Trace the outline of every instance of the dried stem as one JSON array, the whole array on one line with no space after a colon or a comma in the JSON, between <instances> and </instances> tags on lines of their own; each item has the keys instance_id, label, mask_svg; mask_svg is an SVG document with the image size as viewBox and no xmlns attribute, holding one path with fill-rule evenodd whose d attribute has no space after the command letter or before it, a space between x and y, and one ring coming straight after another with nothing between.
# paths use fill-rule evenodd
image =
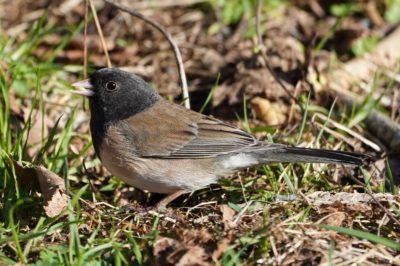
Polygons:
<instances>
[{"instance_id":1,"label":"dried stem","mask_svg":"<svg viewBox=\"0 0 400 266\"><path fill-rule=\"evenodd\" d=\"M262 38L260 28L261 13L263 0L258 0L257 4L256 17L256 26L257 44L263 58L265 67L266 67L276 81L291 99L299 106L303 113L304 113L304 109L302 105L299 102L297 98L296 99L277 75L272 68L268 63L268 58L266 52L266 48L262 40Z\"/></svg>"},{"instance_id":2,"label":"dried stem","mask_svg":"<svg viewBox=\"0 0 400 266\"><path fill-rule=\"evenodd\" d=\"M90 4L91 9L98 33L101 41L102 47L104 51L106 58L107 63L107 67L111 68L112 67L106 44L104 38L102 31L97 15L97 13L92 0L88 0Z\"/></svg>"},{"instance_id":3,"label":"dried stem","mask_svg":"<svg viewBox=\"0 0 400 266\"><path fill-rule=\"evenodd\" d=\"M178 66L178 71L181 83L182 92L183 98L184 103L186 108L190 109L190 103L188 90L187 85L186 75L184 70L184 66L182 61L182 57L178 47L176 43L172 38L169 32L164 29L162 25L146 17L140 13L127 7L121 5L110 0L104 0L105 2L110 4L114 6L122 11L129 13L129 14L142 20L151 25L163 34L165 38L166 38L173 49L177 66Z\"/></svg>"},{"instance_id":4,"label":"dried stem","mask_svg":"<svg viewBox=\"0 0 400 266\"><path fill-rule=\"evenodd\" d=\"M84 55L83 64L83 79L86 79L87 77L87 60L88 62L87 53L87 34L88 16L88 7L89 5L88 0L85 0L84 3L84 38L83 40L84 44L83 57Z\"/></svg>"}]
</instances>

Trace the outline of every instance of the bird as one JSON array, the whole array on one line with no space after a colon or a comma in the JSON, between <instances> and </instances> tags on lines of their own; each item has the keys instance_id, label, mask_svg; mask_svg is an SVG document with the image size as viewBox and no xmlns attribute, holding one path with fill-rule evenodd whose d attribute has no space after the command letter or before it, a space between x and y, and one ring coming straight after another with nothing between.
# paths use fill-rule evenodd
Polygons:
<instances>
[{"instance_id":1,"label":"bird","mask_svg":"<svg viewBox=\"0 0 400 266\"><path fill-rule=\"evenodd\" d=\"M242 130L217 119L194 111L164 99L145 81L137 75L115 68L102 68L92 73L89 78L72 84L73 87L81 87L71 91L89 98L90 120L90 129L95 152L109 172L135 188L154 193L168 194L155 207L159 209L164 208L180 195L200 189L217 182L220 177L230 175L243 169L266 164L281 162L325 163L360 165L368 157L363 154L332 150L292 147L287 145L262 141Z\"/></svg>"}]
</instances>

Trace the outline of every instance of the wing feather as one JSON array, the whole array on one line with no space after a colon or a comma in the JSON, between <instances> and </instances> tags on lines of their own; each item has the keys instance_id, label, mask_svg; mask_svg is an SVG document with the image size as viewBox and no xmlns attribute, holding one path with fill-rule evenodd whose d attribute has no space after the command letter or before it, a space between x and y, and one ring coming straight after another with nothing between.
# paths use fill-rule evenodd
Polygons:
<instances>
[{"instance_id":1,"label":"wing feather","mask_svg":"<svg viewBox=\"0 0 400 266\"><path fill-rule=\"evenodd\" d=\"M176 159L177 158L188 159L213 157L237 151L253 146L262 146L261 142L257 141L253 136L233 126L226 124L221 121L186 109L178 105L170 103L164 100L163 99L147 110L122 122L123 134L127 138L129 142L133 142L136 148L135 152L138 156ZM144 121L148 121L146 125L144 127Z\"/></svg>"}]
</instances>

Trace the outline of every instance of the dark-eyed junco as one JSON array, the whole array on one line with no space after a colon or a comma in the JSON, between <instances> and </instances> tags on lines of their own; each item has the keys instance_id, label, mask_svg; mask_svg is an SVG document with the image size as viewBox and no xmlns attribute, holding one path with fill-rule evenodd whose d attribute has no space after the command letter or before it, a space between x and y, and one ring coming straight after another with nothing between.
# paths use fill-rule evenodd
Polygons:
<instances>
[{"instance_id":1,"label":"dark-eyed junco","mask_svg":"<svg viewBox=\"0 0 400 266\"><path fill-rule=\"evenodd\" d=\"M241 169L273 162L307 162L353 164L360 164L366 155L340 151L289 147L285 145L270 143L257 140L251 135L235 127L216 119L190 110L165 100L141 78L133 74L114 68L106 68L94 72L89 79L71 85L87 89L73 91L86 96L89 100L91 115L90 127L95 150L105 167L113 174L134 187L152 192L171 194L159 204L164 206L184 192L196 190L217 182L219 177L231 174Z\"/></svg>"}]
</instances>

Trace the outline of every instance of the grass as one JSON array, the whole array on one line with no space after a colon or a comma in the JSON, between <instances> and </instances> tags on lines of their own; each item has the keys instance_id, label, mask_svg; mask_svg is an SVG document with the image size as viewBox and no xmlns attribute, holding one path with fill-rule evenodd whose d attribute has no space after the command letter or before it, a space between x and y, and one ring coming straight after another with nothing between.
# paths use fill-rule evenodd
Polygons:
<instances>
[{"instance_id":1,"label":"grass","mask_svg":"<svg viewBox=\"0 0 400 266\"><path fill-rule=\"evenodd\" d=\"M348 228L324 225L320 225L320 227L337 232L343 234L354 236L362 239L366 239L374 243L382 244L383 245L398 251L400 251L400 243L386 238L377 236L377 235L366 232L361 231Z\"/></svg>"},{"instance_id":2,"label":"grass","mask_svg":"<svg viewBox=\"0 0 400 266\"><path fill-rule=\"evenodd\" d=\"M221 180L219 186L198 191L174 203L167 213L140 212L139 204L131 203L138 208L128 211L118 205L118 193L130 192L128 187L116 179L108 176L94 156L88 131L76 127L86 105L80 99L68 96L69 82L82 72L81 66L59 64L56 59L77 32L81 30L82 25L61 28L47 23L46 18L48 14L44 15L24 32L28 35L21 41L15 36L0 36L0 61L5 64L0 73L1 104L0 117L0 192L0 264L31 263L39 265L145 265L155 262L155 252L153 248L163 236L174 239L186 247L200 246L205 250L210 244L217 245L226 240L227 244L213 263L220 265L255 264L259 261L267 264L280 263L284 254L291 256L297 252L312 252L307 248L317 241L327 245L327 253L345 242L351 246L371 249L370 243L382 244L392 255L399 250L399 244L392 235L398 235L399 227L388 222L383 227L380 223L382 213L375 209L367 222L352 225L348 228L314 224L323 216L302 195L316 191L353 191L353 185L346 179L341 183L331 178L342 170L338 168L312 166L308 164L267 165ZM12 159L27 164L43 165L65 179L71 200L65 211L56 218L47 218L42 209L42 199L35 188L27 186L17 177ZM243 101L244 117L240 119L245 130L263 135L266 140L300 144L308 143L309 138L321 147L332 148L340 141L322 130L316 134L307 122L315 111L312 107L310 93L306 101L306 111L296 129L290 133L269 127L254 126L246 100ZM378 106L369 94L360 108L348 118L332 109L317 107L333 119L342 119L342 123L351 126L359 125L369 112ZM43 58L35 55L35 51L45 39L53 33L65 33L57 45L48 50ZM363 170L359 176L365 180L368 190L373 191L380 185L371 182L370 172ZM23 108L27 115L24 123L19 123L12 107ZM40 143L30 143L35 123L40 125ZM345 234L346 240L335 238L323 233L319 227ZM220 208L224 204L233 210L233 217L225 217ZM207 107L213 92L213 88L202 108ZM41 113L41 119L35 121L36 112ZM371 232L361 232L361 228L368 228ZM294 196L294 200L278 200ZM393 210L399 212L398 207L392 205ZM358 242L352 237L360 238L363 242ZM219 75L214 83L219 84ZM378 228L383 235L377 235ZM12 96L17 101L11 102ZM83 159L87 170L82 165Z\"/></svg>"}]
</instances>

